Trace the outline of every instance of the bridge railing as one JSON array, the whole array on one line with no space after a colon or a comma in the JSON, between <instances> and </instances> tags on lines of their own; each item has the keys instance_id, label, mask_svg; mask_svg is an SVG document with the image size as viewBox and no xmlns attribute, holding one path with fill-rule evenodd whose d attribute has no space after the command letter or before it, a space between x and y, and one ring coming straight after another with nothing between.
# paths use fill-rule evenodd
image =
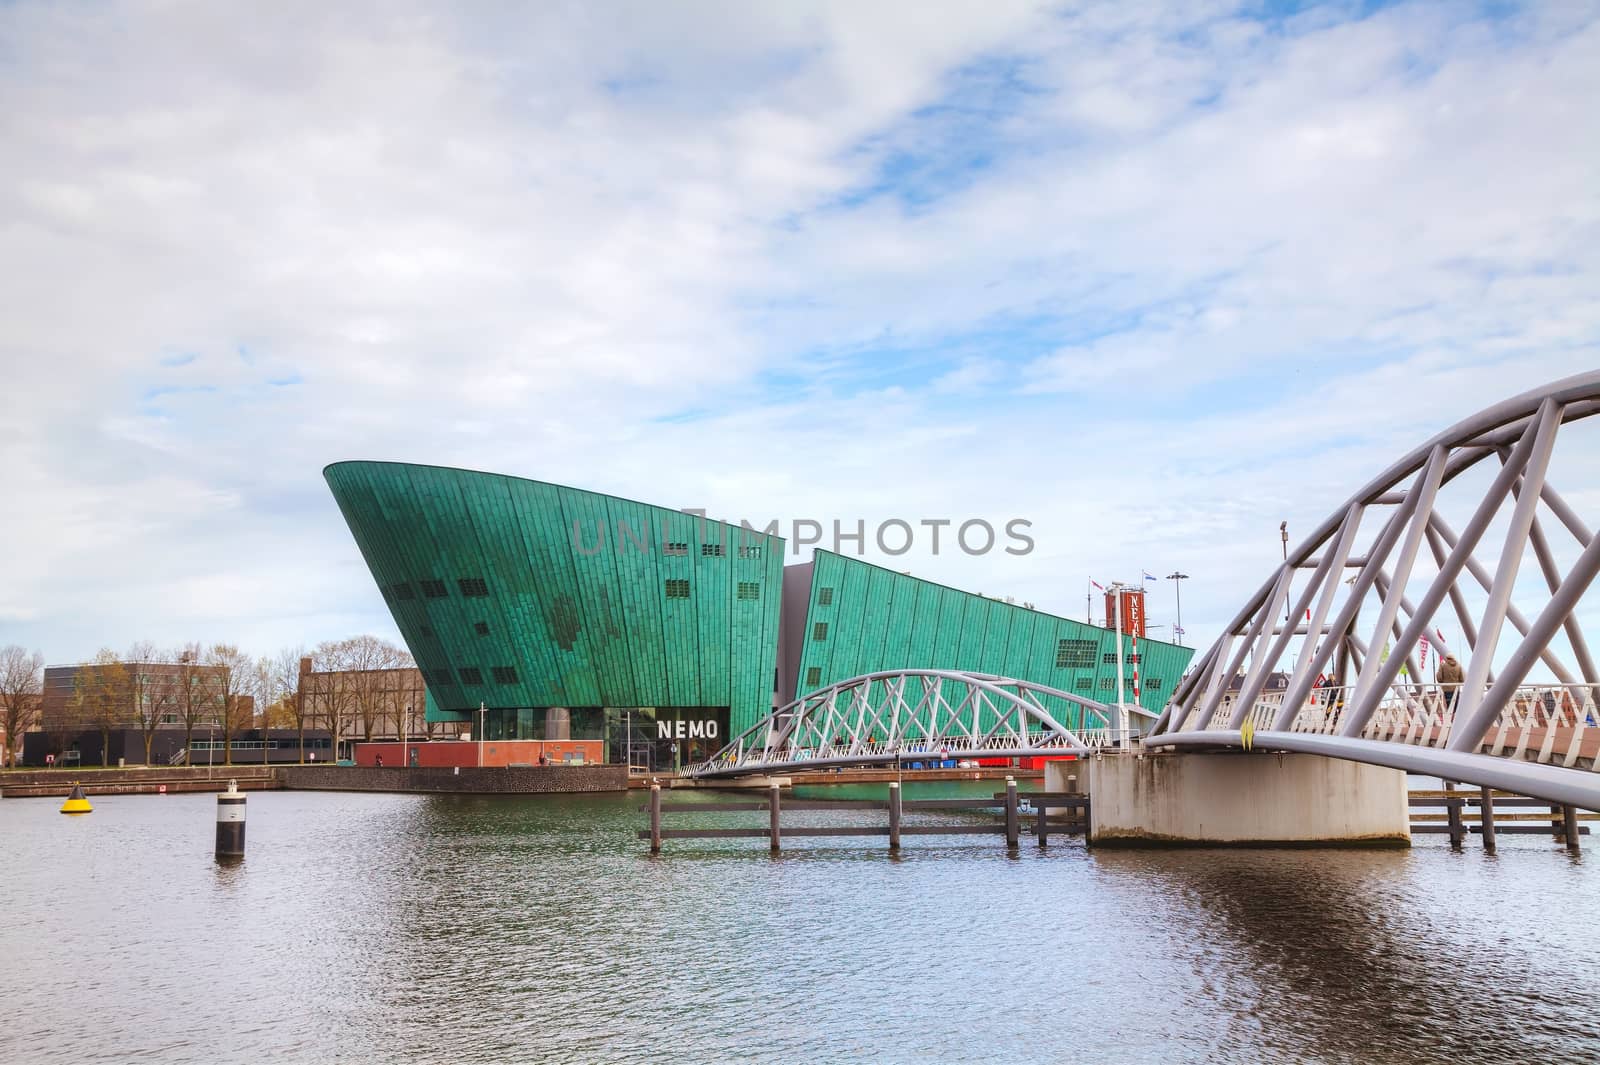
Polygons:
<instances>
[{"instance_id":1,"label":"bridge railing","mask_svg":"<svg viewBox=\"0 0 1600 1065\"><path fill-rule=\"evenodd\" d=\"M867 741L814 744L799 743L767 748L758 743L741 748L726 748L711 759L683 767L686 776L736 769L780 769L788 765L825 763L834 760L860 763L952 759L1007 755L1024 750L1030 755L1124 747L1139 737L1135 729L1097 728L1075 733L1081 744L1049 730L1028 731L1020 748L1014 735L999 734L976 740L965 734L926 737L897 741Z\"/></svg>"},{"instance_id":2,"label":"bridge railing","mask_svg":"<svg viewBox=\"0 0 1600 1065\"><path fill-rule=\"evenodd\" d=\"M1592 686L1551 684L1518 686L1481 740L1481 753L1570 767L1583 765L1600 771L1600 709ZM1360 735L1365 739L1444 748L1454 726L1460 691L1435 684L1396 684L1387 689ZM1337 735L1355 689L1347 687L1315 688L1293 718L1287 731L1308 734ZM1282 707L1283 693L1262 693L1245 717L1255 731L1270 730ZM1231 694L1222 700L1206 731L1237 731L1231 724L1237 706Z\"/></svg>"}]
</instances>

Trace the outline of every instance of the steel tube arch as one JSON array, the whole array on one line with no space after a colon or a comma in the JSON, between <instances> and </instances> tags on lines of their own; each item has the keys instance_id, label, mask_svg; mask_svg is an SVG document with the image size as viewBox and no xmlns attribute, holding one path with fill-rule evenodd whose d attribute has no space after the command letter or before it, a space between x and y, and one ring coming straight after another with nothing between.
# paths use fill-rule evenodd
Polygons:
<instances>
[{"instance_id":1,"label":"steel tube arch","mask_svg":"<svg viewBox=\"0 0 1600 1065\"><path fill-rule=\"evenodd\" d=\"M793 700L739 735L705 761L685 768L683 775L694 778L726 777L784 769L822 768L839 765L883 764L936 753L943 757L1023 757L1041 754L1085 753L1127 743L1134 731L1113 728L1113 707L1079 695L1016 678L954 670L904 669L879 671L838 681ZM1076 706L1096 722L1092 728L1068 729L1043 704L1043 699L1059 699ZM914 702L907 698L908 681L922 680L924 690ZM1158 716L1140 707L1126 706L1127 712L1151 721ZM993 722L980 729L980 715L993 714Z\"/></svg>"},{"instance_id":2,"label":"steel tube arch","mask_svg":"<svg viewBox=\"0 0 1600 1065\"><path fill-rule=\"evenodd\" d=\"M1171 699L1145 742L1147 747L1252 747L1312 751L1432 773L1592 807L1600 798L1600 753L1593 749L1593 730L1600 726L1600 678L1576 613L1580 600L1600 574L1600 544L1587 523L1546 479L1562 427L1600 413L1600 371L1588 371L1509 397L1443 430L1394 461L1332 511L1255 590ZM1471 655L1458 695L1430 694L1411 653L1420 639L1433 633L1441 609L1454 611ZM1501 464L1459 538L1436 510L1438 489L1491 457ZM1551 597L1531 624L1511 601L1522 558L1531 548ZM1392 508L1365 554L1351 557L1354 538L1366 510L1376 506ZM1414 607L1407 593L1413 564L1424 543L1437 566ZM1546 533L1562 528L1576 540L1580 556L1563 574ZM1497 516L1506 530L1498 561L1484 567L1474 555ZM1541 659L1561 683L1536 698L1524 681ZM1263 692L1263 681L1299 646L1285 692ZM1316 615L1304 626L1282 623L1285 601ZM1579 669L1570 670L1551 641L1565 631ZM1370 633L1358 623L1363 605L1375 592L1379 608ZM1496 677L1494 649L1519 637ZM1463 589L1488 596L1476 619ZM1243 679L1237 675L1247 650L1259 656ZM1378 658L1394 633L1400 640L1395 655ZM1338 677L1318 676L1338 654ZM1310 584L1290 591L1289 579L1307 574ZM1548 527L1538 520L1540 504L1556 518ZM1547 764L1560 747L1566 750L1563 766ZM1253 745L1242 741L1240 728L1253 731ZM1396 685L1402 668L1413 678ZM1568 767L1593 764L1595 773Z\"/></svg>"}]
</instances>

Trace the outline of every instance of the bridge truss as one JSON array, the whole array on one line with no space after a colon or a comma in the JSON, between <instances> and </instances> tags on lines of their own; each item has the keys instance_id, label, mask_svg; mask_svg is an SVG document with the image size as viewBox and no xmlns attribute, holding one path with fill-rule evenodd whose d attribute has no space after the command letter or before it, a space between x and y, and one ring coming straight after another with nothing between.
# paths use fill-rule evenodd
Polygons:
<instances>
[{"instance_id":1,"label":"bridge truss","mask_svg":"<svg viewBox=\"0 0 1600 1065\"><path fill-rule=\"evenodd\" d=\"M1588 593L1600 569L1600 538L1549 480L1559 438L1600 410L1600 374L1592 371L1519 395L1458 423L1404 456L1343 503L1277 567L1186 677L1145 742L1148 747L1247 747L1316 753L1385 765L1600 810L1600 677L1580 621L1600 606ZM1448 653L1442 627L1460 634L1461 683L1441 685L1427 677L1422 658ZM1592 453L1573 450L1587 490L1594 473ZM1447 515L1464 514L1459 530Z\"/></svg>"},{"instance_id":2,"label":"bridge truss","mask_svg":"<svg viewBox=\"0 0 1600 1065\"><path fill-rule=\"evenodd\" d=\"M880 765L925 759L1004 758L1057 754L1080 754L1128 745L1140 729L1127 723L1156 716L1135 705L1118 708L1053 688L1012 678L949 670L907 669L871 673L837 682L796 699L740 735L706 761L684 768L684 776L707 778L851 765Z\"/></svg>"}]
</instances>

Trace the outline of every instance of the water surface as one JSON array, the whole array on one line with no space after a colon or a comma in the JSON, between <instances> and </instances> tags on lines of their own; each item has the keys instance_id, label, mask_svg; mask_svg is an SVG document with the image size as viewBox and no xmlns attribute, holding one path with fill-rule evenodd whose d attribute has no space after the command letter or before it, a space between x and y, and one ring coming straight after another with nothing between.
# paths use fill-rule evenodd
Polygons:
<instances>
[{"instance_id":1,"label":"water surface","mask_svg":"<svg viewBox=\"0 0 1600 1065\"><path fill-rule=\"evenodd\" d=\"M1076 839L1024 844L1010 857L996 837L909 838L900 858L887 856L882 839L802 840L775 858L761 841L674 841L655 859L635 840L641 796L457 797L274 792L250 795L248 860L228 869L213 863L213 796L105 796L85 818L59 816L59 800L0 800L0 993L7 1005L0 1062L549 1062L1386 1061L1600 1060L1600 871L1589 856L1573 857L1543 837L1502 837L1498 856L1420 836L1412 851L1089 851ZM868 814L832 811L804 816L853 823Z\"/></svg>"}]
</instances>

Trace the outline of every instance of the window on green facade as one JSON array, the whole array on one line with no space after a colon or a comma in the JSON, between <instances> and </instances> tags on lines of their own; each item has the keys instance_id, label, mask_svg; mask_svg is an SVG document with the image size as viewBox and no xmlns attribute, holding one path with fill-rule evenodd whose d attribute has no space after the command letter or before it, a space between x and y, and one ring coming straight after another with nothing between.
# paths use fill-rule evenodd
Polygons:
<instances>
[{"instance_id":1,"label":"window on green facade","mask_svg":"<svg viewBox=\"0 0 1600 1065\"><path fill-rule=\"evenodd\" d=\"M758 582L739 582L737 589L737 598L741 600L757 600L760 596L760 586Z\"/></svg>"},{"instance_id":2,"label":"window on green facade","mask_svg":"<svg viewBox=\"0 0 1600 1065\"><path fill-rule=\"evenodd\" d=\"M473 686L481 686L483 681L481 670L475 667L465 667L458 670L462 684Z\"/></svg>"},{"instance_id":3,"label":"window on green facade","mask_svg":"<svg viewBox=\"0 0 1600 1065\"><path fill-rule=\"evenodd\" d=\"M816 622L813 628L813 641L822 641L826 640L828 631L828 623L824 622Z\"/></svg>"},{"instance_id":4,"label":"window on green facade","mask_svg":"<svg viewBox=\"0 0 1600 1065\"><path fill-rule=\"evenodd\" d=\"M485 636L489 634L489 627L486 622L480 621L473 624L476 635Z\"/></svg>"},{"instance_id":5,"label":"window on green facade","mask_svg":"<svg viewBox=\"0 0 1600 1065\"><path fill-rule=\"evenodd\" d=\"M444 581L436 579L423 579L418 582L425 597L433 599L448 597L448 589Z\"/></svg>"},{"instance_id":6,"label":"window on green facade","mask_svg":"<svg viewBox=\"0 0 1600 1065\"><path fill-rule=\"evenodd\" d=\"M1097 645L1094 640L1069 638L1059 640L1056 661L1057 668L1092 669Z\"/></svg>"},{"instance_id":7,"label":"window on green facade","mask_svg":"<svg viewBox=\"0 0 1600 1065\"><path fill-rule=\"evenodd\" d=\"M458 585L464 597L484 597L488 595L486 581L481 578L475 577L471 578L458 578Z\"/></svg>"},{"instance_id":8,"label":"window on green facade","mask_svg":"<svg viewBox=\"0 0 1600 1065\"><path fill-rule=\"evenodd\" d=\"M689 599L689 581L685 579L666 579L665 584L665 594L667 599Z\"/></svg>"},{"instance_id":9,"label":"window on green facade","mask_svg":"<svg viewBox=\"0 0 1600 1065\"><path fill-rule=\"evenodd\" d=\"M819 590L818 595L818 605L826 606L831 605L833 598L833 588L829 587L824 587Z\"/></svg>"},{"instance_id":10,"label":"window on green facade","mask_svg":"<svg viewBox=\"0 0 1600 1065\"><path fill-rule=\"evenodd\" d=\"M820 667L811 667L807 669L805 682L808 688L814 688L820 685Z\"/></svg>"},{"instance_id":11,"label":"window on green facade","mask_svg":"<svg viewBox=\"0 0 1600 1065\"><path fill-rule=\"evenodd\" d=\"M509 685L518 683L516 669L510 666L497 666L492 668L492 675L496 684Z\"/></svg>"},{"instance_id":12,"label":"window on green facade","mask_svg":"<svg viewBox=\"0 0 1600 1065\"><path fill-rule=\"evenodd\" d=\"M721 543L709 543L702 545L702 556L709 557L720 557L726 555L725 546Z\"/></svg>"}]
</instances>

